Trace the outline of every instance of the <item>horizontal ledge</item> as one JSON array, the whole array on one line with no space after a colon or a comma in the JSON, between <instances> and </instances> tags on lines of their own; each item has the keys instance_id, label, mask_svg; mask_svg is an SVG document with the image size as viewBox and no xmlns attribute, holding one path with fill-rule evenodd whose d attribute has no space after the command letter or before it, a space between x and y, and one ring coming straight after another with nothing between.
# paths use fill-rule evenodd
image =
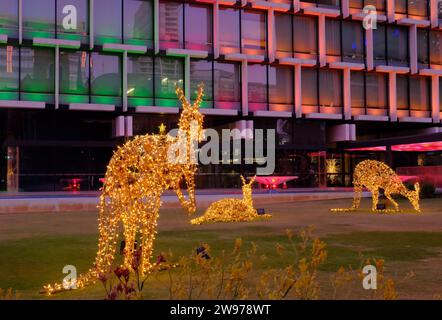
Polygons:
<instances>
[{"instance_id":1,"label":"horizontal ledge","mask_svg":"<svg viewBox=\"0 0 442 320\"><path fill-rule=\"evenodd\" d=\"M205 58L208 56L208 52L207 51L199 50L181 49L175 48L170 48L166 50L166 55L171 56L178 56L180 57L189 56L193 58Z\"/></svg>"},{"instance_id":2,"label":"horizontal ledge","mask_svg":"<svg viewBox=\"0 0 442 320\"><path fill-rule=\"evenodd\" d=\"M340 11L339 9L321 8L323 7L308 6L310 7L306 7L303 9L305 14L316 15L323 15L329 17L337 17L340 15Z\"/></svg>"},{"instance_id":3,"label":"horizontal ledge","mask_svg":"<svg viewBox=\"0 0 442 320\"><path fill-rule=\"evenodd\" d=\"M46 102L26 101L6 100L0 100L0 107L5 108L9 108L30 109L45 109L46 104L44 103Z\"/></svg>"},{"instance_id":4,"label":"horizontal ledge","mask_svg":"<svg viewBox=\"0 0 442 320\"><path fill-rule=\"evenodd\" d=\"M106 104L97 104L75 103L71 103L69 106L69 110L78 111L95 111L110 112L115 111L115 107L114 105Z\"/></svg>"},{"instance_id":5,"label":"horizontal ledge","mask_svg":"<svg viewBox=\"0 0 442 320\"><path fill-rule=\"evenodd\" d=\"M357 121L382 121L384 122L389 120L389 116L370 115L355 115L354 117L353 115L353 119Z\"/></svg>"},{"instance_id":6,"label":"horizontal ledge","mask_svg":"<svg viewBox=\"0 0 442 320\"><path fill-rule=\"evenodd\" d=\"M149 106L138 106L134 108L137 113L150 113L177 114L179 113L179 108L175 107L167 107Z\"/></svg>"},{"instance_id":7,"label":"horizontal ledge","mask_svg":"<svg viewBox=\"0 0 442 320\"><path fill-rule=\"evenodd\" d=\"M399 117L399 122L407 122L424 123L432 123L433 121L434 120L430 117L423 117L425 118L415 117L406 116L404 117Z\"/></svg>"},{"instance_id":8,"label":"horizontal ledge","mask_svg":"<svg viewBox=\"0 0 442 320\"><path fill-rule=\"evenodd\" d=\"M426 27L430 26L430 21L428 20L423 20L408 18L404 18L397 20L397 24L401 25L405 25L409 26L414 25L421 27Z\"/></svg>"},{"instance_id":9,"label":"horizontal ledge","mask_svg":"<svg viewBox=\"0 0 442 320\"><path fill-rule=\"evenodd\" d=\"M363 70L365 67L366 66L362 63L343 62L330 62L329 65L330 68L339 69L344 69L359 70Z\"/></svg>"},{"instance_id":10,"label":"horizontal ledge","mask_svg":"<svg viewBox=\"0 0 442 320\"><path fill-rule=\"evenodd\" d=\"M264 60L264 56L260 55L252 55L237 53L232 53L234 54L229 54L225 55L225 59L227 60L234 61L243 61L245 60L251 62L263 62Z\"/></svg>"},{"instance_id":11,"label":"horizontal ledge","mask_svg":"<svg viewBox=\"0 0 442 320\"><path fill-rule=\"evenodd\" d=\"M256 117L270 117L287 118L291 118L292 116L292 112L279 111L275 111L257 110L259 111L254 111L253 114Z\"/></svg>"},{"instance_id":12,"label":"horizontal ledge","mask_svg":"<svg viewBox=\"0 0 442 320\"><path fill-rule=\"evenodd\" d=\"M267 9L272 9L276 11L286 11L290 10L290 4L280 3L271 2L263 1L255 1L251 3L252 7L253 8L262 9L269 10Z\"/></svg>"},{"instance_id":13,"label":"horizontal ledge","mask_svg":"<svg viewBox=\"0 0 442 320\"><path fill-rule=\"evenodd\" d=\"M376 67L376 71L381 72L393 73L397 73L401 74L408 73L410 69L408 67L390 66L385 65L381 65Z\"/></svg>"},{"instance_id":14,"label":"horizontal ledge","mask_svg":"<svg viewBox=\"0 0 442 320\"><path fill-rule=\"evenodd\" d=\"M341 114L337 114L319 113L308 113L304 115L306 119L327 119L338 120L342 119L342 115Z\"/></svg>"},{"instance_id":15,"label":"horizontal ledge","mask_svg":"<svg viewBox=\"0 0 442 320\"><path fill-rule=\"evenodd\" d=\"M361 21L364 20L364 19L368 14L361 12L360 13L352 14L351 13L351 17L353 20L357 20ZM376 17L378 22L383 22L387 21L387 19L386 15L382 14L377 14Z\"/></svg>"},{"instance_id":16,"label":"horizontal ledge","mask_svg":"<svg viewBox=\"0 0 442 320\"><path fill-rule=\"evenodd\" d=\"M107 43L103 44L103 51L124 52L136 53L140 53L142 54L147 52L147 46L133 45L124 44L110 43Z\"/></svg>"},{"instance_id":17,"label":"horizontal ledge","mask_svg":"<svg viewBox=\"0 0 442 320\"><path fill-rule=\"evenodd\" d=\"M419 73L420 75L431 76L442 76L442 70L438 69L420 69Z\"/></svg>"},{"instance_id":18,"label":"horizontal ledge","mask_svg":"<svg viewBox=\"0 0 442 320\"><path fill-rule=\"evenodd\" d=\"M311 66L315 66L317 63L318 62L314 59L307 59L295 58L287 57L285 58L280 58L279 60L279 64L284 65L294 65Z\"/></svg>"},{"instance_id":19,"label":"horizontal ledge","mask_svg":"<svg viewBox=\"0 0 442 320\"><path fill-rule=\"evenodd\" d=\"M63 48L72 48L79 49L81 44L80 41L70 40L61 39L43 38L33 38L33 45L38 46L62 47Z\"/></svg>"},{"instance_id":20,"label":"horizontal ledge","mask_svg":"<svg viewBox=\"0 0 442 320\"><path fill-rule=\"evenodd\" d=\"M8 39L8 35L0 34L0 43L7 43Z\"/></svg>"},{"instance_id":21,"label":"horizontal ledge","mask_svg":"<svg viewBox=\"0 0 442 320\"><path fill-rule=\"evenodd\" d=\"M237 116L238 114L238 110L228 109L224 109L200 108L200 113L204 114L205 115L214 115L233 116Z\"/></svg>"},{"instance_id":22,"label":"horizontal ledge","mask_svg":"<svg viewBox=\"0 0 442 320\"><path fill-rule=\"evenodd\" d=\"M237 1L235 0L195 0L196 2L203 3L214 4L218 2L218 4L223 5L235 5Z\"/></svg>"}]
</instances>

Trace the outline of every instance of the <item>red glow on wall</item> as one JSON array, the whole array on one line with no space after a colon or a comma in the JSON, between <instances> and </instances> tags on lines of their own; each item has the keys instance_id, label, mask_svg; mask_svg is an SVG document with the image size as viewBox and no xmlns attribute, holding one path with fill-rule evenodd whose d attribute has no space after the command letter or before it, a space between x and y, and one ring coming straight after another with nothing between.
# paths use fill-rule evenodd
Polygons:
<instances>
[{"instance_id":1,"label":"red glow on wall","mask_svg":"<svg viewBox=\"0 0 442 320\"><path fill-rule=\"evenodd\" d=\"M363 147L359 148L345 149L347 151L386 151L386 146L377 146L375 147Z\"/></svg>"},{"instance_id":2,"label":"red glow on wall","mask_svg":"<svg viewBox=\"0 0 442 320\"><path fill-rule=\"evenodd\" d=\"M392 151L411 152L420 152L437 151L441 151L442 149L442 141L437 141L435 142L428 142L420 143L406 144L396 145L392 146Z\"/></svg>"}]
</instances>

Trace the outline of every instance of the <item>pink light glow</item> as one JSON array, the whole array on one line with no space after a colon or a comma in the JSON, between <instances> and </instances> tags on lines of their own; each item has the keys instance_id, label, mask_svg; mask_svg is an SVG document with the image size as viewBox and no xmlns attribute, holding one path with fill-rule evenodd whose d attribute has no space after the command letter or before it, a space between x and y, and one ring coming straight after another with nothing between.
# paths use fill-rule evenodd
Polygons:
<instances>
[{"instance_id":1,"label":"pink light glow","mask_svg":"<svg viewBox=\"0 0 442 320\"><path fill-rule=\"evenodd\" d=\"M434 142L428 142L420 143L406 144L396 145L392 146L392 151L411 152L415 152L436 151L442 151L442 141L438 141Z\"/></svg>"},{"instance_id":2,"label":"pink light glow","mask_svg":"<svg viewBox=\"0 0 442 320\"><path fill-rule=\"evenodd\" d=\"M294 180L298 178L297 176L266 176L264 177L256 177L256 181L261 184L270 185L274 188L276 188L277 185L284 183L288 181Z\"/></svg>"},{"instance_id":3,"label":"pink light glow","mask_svg":"<svg viewBox=\"0 0 442 320\"><path fill-rule=\"evenodd\" d=\"M347 151L386 151L386 146L377 146L375 147L364 147L360 148L344 149Z\"/></svg>"}]
</instances>

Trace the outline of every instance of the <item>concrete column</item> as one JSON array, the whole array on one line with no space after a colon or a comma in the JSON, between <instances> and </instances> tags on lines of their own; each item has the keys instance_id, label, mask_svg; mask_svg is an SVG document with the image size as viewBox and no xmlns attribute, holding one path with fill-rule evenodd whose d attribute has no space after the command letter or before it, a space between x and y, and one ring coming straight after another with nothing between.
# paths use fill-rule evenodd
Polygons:
<instances>
[{"instance_id":1,"label":"concrete column","mask_svg":"<svg viewBox=\"0 0 442 320\"><path fill-rule=\"evenodd\" d=\"M123 53L123 61L122 66L123 80L122 87L123 93L122 91L123 105L123 111L126 112L128 108L128 99L127 95L128 87L128 78L127 74L128 70L127 71L128 59L127 51L126 49Z\"/></svg>"},{"instance_id":2,"label":"concrete column","mask_svg":"<svg viewBox=\"0 0 442 320\"><path fill-rule=\"evenodd\" d=\"M247 60L243 60L241 63L241 73L242 103L242 112L243 116L247 116L248 114L248 65Z\"/></svg>"},{"instance_id":3,"label":"concrete column","mask_svg":"<svg viewBox=\"0 0 442 320\"><path fill-rule=\"evenodd\" d=\"M55 88L54 92L55 100L54 105L55 103L55 109L58 109L59 107L59 50L60 52L58 44L55 48L55 71L54 69L55 75Z\"/></svg>"},{"instance_id":4,"label":"concrete column","mask_svg":"<svg viewBox=\"0 0 442 320\"><path fill-rule=\"evenodd\" d=\"M387 10L387 19L389 23L393 23L395 20L395 0L386 0Z\"/></svg>"},{"instance_id":5,"label":"concrete column","mask_svg":"<svg viewBox=\"0 0 442 320\"><path fill-rule=\"evenodd\" d=\"M430 0L430 15L431 27L434 28L438 27L438 5L438 0Z\"/></svg>"},{"instance_id":6,"label":"concrete column","mask_svg":"<svg viewBox=\"0 0 442 320\"><path fill-rule=\"evenodd\" d=\"M432 107L432 113L433 123L440 123L440 105L439 98L440 100L439 83L439 76L434 74L431 78L432 84L432 91L431 89L432 95L432 99L431 103Z\"/></svg>"},{"instance_id":7,"label":"concrete column","mask_svg":"<svg viewBox=\"0 0 442 320\"><path fill-rule=\"evenodd\" d=\"M326 64L326 47L325 20L325 16L323 15L319 15L318 18L318 38L319 46L318 44L319 54L319 63L321 67L325 66Z\"/></svg>"},{"instance_id":8,"label":"concrete column","mask_svg":"<svg viewBox=\"0 0 442 320\"><path fill-rule=\"evenodd\" d=\"M345 18L349 17L350 13L349 12L349 0L341 0L342 11L342 15L344 19Z\"/></svg>"},{"instance_id":9,"label":"concrete column","mask_svg":"<svg viewBox=\"0 0 442 320\"><path fill-rule=\"evenodd\" d=\"M414 74L418 72L417 51L417 28L415 24L414 24L409 27L409 46L410 66L410 73Z\"/></svg>"},{"instance_id":10,"label":"concrete column","mask_svg":"<svg viewBox=\"0 0 442 320\"><path fill-rule=\"evenodd\" d=\"M93 49L94 45L94 0L89 0L89 41L90 49Z\"/></svg>"},{"instance_id":11,"label":"concrete column","mask_svg":"<svg viewBox=\"0 0 442 320\"><path fill-rule=\"evenodd\" d=\"M159 52L159 0L154 0L153 7L154 5L154 48L155 54L158 54Z\"/></svg>"},{"instance_id":12,"label":"concrete column","mask_svg":"<svg viewBox=\"0 0 442 320\"><path fill-rule=\"evenodd\" d=\"M295 13L299 11L300 9L300 0L293 0L293 5L294 11Z\"/></svg>"},{"instance_id":13,"label":"concrete column","mask_svg":"<svg viewBox=\"0 0 442 320\"><path fill-rule=\"evenodd\" d=\"M270 9L266 12L268 12L267 17L268 15L268 26L267 30L268 34L267 39L268 37L268 45L267 43L268 49L268 55L269 61L270 63L274 62L275 58L276 42L275 23L274 10Z\"/></svg>"},{"instance_id":14,"label":"concrete column","mask_svg":"<svg viewBox=\"0 0 442 320\"><path fill-rule=\"evenodd\" d=\"M22 1L24 0L19 0L18 3L18 14L19 32L19 44L22 44L23 34L23 6Z\"/></svg>"},{"instance_id":15,"label":"concrete column","mask_svg":"<svg viewBox=\"0 0 442 320\"><path fill-rule=\"evenodd\" d=\"M366 40L366 66L368 71L373 70L374 66L374 53L373 48L374 50L373 41L373 29L370 28L365 30Z\"/></svg>"},{"instance_id":16,"label":"concrete column","mask_svg":"<svg viewBox=\"0 0 442 320\"><path fill-rule=\"evenodd\" d=\"M190 102L190 95L191 97L190 90L190 55L186 55L184 58L185 63L184 70L184 88L185 96Z\"/></svg>"},{"instance_id":17,"label":"concrete column","mask_svg":"<svg viewBox=\"0 0 442 320\"><path fill-rule=\"evenodd\" d=\"M392 72L390 73L389 74L389 112L390 120L393 122L397 121L397 103L396 94L397 90L396 83L396 73Z\"/></svg>"},{"instance_id":18,"label":"concrete column","mask_svg":"<svg viewBox=\"0 0 442 320\"><path fill-rule=\"evenodd\" d=\"M295 117L297 118L301 118L302 116L302 68L300 64L296 64L294 68L294 100L295 104L294 105L294 109Z\"/></svg>"},{"instance_id":19,"label":"concrete column","mask_svg":"<svg viewBox=\"0 0 442 320\"><path fill-rule=\"evenodd\" d=\"M352 115L351 104L351 78L351 72L349 68L345 68L344 70L343 68L343 95L344 115L344 120L350 120Z\"/></svg>"},{"instance_id":20,"label":"concrete column","mask_svg":"<svg viewBox=\"0 0 442 320\"><path fill-rule=\"evenodd\" d=\"M219 42L219 5L217 0L213 5L213 32L214 52L214 57L215 59L219 58L220 53Z\"/></svg>"}]
</instances>

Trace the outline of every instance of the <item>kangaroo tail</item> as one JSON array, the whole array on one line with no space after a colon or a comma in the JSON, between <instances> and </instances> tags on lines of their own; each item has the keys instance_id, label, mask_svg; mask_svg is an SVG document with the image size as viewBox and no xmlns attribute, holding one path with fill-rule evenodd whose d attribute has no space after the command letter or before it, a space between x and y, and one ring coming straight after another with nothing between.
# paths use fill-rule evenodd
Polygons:
<instances>
[{"instance_id":1,"label":"kangaroo tail","mask_svg":"<svg viewBox=\"0 0 442 320\"><path fill-rule=\"evenodd\" d=\"M362 195L363 186L355 179L353 183L354 185L354 194L352 206L349 208L336 208L330 210L333 212L349 212L357 210L359 208Z\"/></svg>"},{"instance_id":2,"label":"kangaroo tail","mask_svg":"<svg viewBox=\"0 0 442 320\"><path fill-rule=\"evenodd\" d=\"M112 204L106 201L106 195L103 193L100 198L99 211L99 237L98 250L94 265L85 273L78 276L75 283L65 283L61 284L57 283L45 285L40 293L52 294L66 290L73 289L82 288L96 281L102 274L106 274L109 270L113 262L118 236L116 213L112 209Z\"/></svg>"}]
</instances>

